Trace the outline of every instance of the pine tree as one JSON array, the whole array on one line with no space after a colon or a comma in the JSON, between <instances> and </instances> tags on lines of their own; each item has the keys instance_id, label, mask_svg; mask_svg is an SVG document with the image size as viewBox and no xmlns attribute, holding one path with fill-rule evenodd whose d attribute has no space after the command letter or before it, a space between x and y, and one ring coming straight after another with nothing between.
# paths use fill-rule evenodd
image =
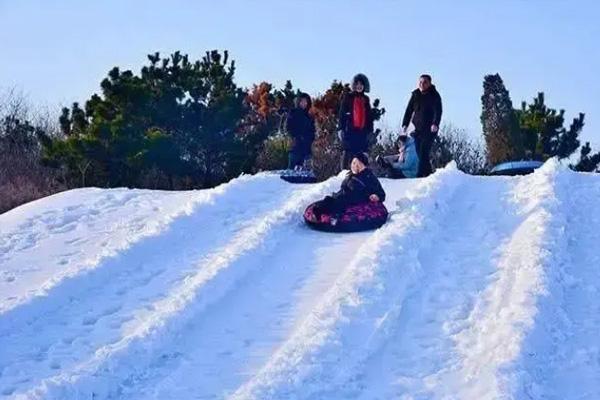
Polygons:
<instances>
[{"instance_id":1,"label":"pine tree","mask_svg":"<svg viewBox=\"0 0 600 400\"><path fill-rule=\"evenodd\" d=\"M598 172L600 169L600 152L592 154L592 150L589 142L586 142L584 146L581 147L580 153L580 157L578 161L575 165L571 165L571 168L577 171L588 172Z\"/></svg>"},{"instance_id":2,"label":"pine tree","mask_svg":"<svg viewBox=\"0 0 600 400\"><path fill-rule=\"evenodd\" d=\"M76 102L70 109L64 109L59 121L64 138L47 141L45 148L46 159L53 164L66 166L82 183L103 186L133 186L169 188L180 188L213 186L240 173L246 154L244 145L236 133L247 108L244 102L247 93L234 83L235 65L226 52L210 51L200 60L193 62L177 51L167 58L161 58L159 52L148 56L149 64L143 67L138 75L115 67L101 83L101 94L95 94L86 103L84 112ZM147 183L149 174L158 176L151 184Z\"/></svg>"},{"instance_id":3,"label":"pine tree","mask_svg":"<svg viewBox=\"0 0 600 400\"><path fill-rule=\"evenodd\" d=\"M485 76L483 84L484 91L481 98L482 102L482 111L481 120L483 128L483 133L487 148L488 161L492 166L501 162L522 158L523 153L523 147L519 131L518 122L514 112L509 93L504 84L499 74Z\"/></svg>"},{"instance_id":4,"label":"pine tree","mask_svg":"<svg viewBox=\"0 0 600 400\"><path fill-rule=\"evenodd\" d=\"M580 113L578 117L574 118L572 123L568 129L564 128L565 114L564 110L557 111L546 106L545 101L544 93L542 92L534 99L532 104L522 103L521 109L516 111L519 121L521 133L525 146L526 156L529 158L544 161L550 157L566 158L576 151L580 144L578 137L584 125L584 114Z\"/></svg>"}]
</instances>

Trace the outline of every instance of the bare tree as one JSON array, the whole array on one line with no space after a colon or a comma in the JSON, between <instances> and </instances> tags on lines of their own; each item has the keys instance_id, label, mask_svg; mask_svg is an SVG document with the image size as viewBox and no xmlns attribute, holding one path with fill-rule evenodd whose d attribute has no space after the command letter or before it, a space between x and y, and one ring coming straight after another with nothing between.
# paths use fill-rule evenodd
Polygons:
<instances>
[{"instance_id":1,"label":"bare tree","mask_svg":"<svg viewBox=\"0 0 600 400\"><path fill-rule=\"evenodd\" d=\"M488 169L487 157L484 144L479 139L470 138L467 132L463 129L458 128L451 124L447 124L441 128L440 132L433 145L431 154L432 158L432 164L434 168L439 168L444 166L453 160L457 163L458 168L464 172L475 175L482 175L487 173Z\"/></svg>"},{"instance_id":2,"label":"bare tree","mask_svg":"<svg viewBox=\"0 0 600 400\"><path fill-rule=\"evenodd\" d=\"M32 108L29 101L23 93L15 89L0 90L0 213L4 212L23 203L66 189L65 181L60 179L59 172L53 169L43 166L41 162L42 146L40 140L40 134L53 135L56 131L56 123L50 110L37 111Z\"/></svg>"}]
</instances>

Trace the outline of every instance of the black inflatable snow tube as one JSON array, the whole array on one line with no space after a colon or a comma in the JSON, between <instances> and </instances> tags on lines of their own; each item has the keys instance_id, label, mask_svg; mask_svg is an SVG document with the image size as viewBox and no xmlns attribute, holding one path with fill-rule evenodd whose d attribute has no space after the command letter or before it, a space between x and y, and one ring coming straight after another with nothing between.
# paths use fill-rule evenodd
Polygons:
<instances>
[{"instance_id":1,"label":"black inflatable snow tube","mask_svg":"<svg viewBox=\"0 0 600 400\"><path fill-rule=\"evenodd\" d=\"M304 218L307 225L316 230L331 232L356 232L377 229L386 223L388 216L388 212L385 206L380 202L370 202L350 207L340 216L334 225L330 215L326 214L321 215L320 220L316 221L313 211L314 203L308 206L304 213Z\"/></svg>"},{"instance_id":2,"label":"black inflatable snow tube","mask_svg":"<svg viewBox=\"0 0 600 400\"><path fill-rule=\"evenodd\" d=\"M290 174L292 175L281 175L280 178L290 183L304 184L311 183L315 183L317 182L317 178L313 175L296 175Z\"/></svg>"}]
</instances>

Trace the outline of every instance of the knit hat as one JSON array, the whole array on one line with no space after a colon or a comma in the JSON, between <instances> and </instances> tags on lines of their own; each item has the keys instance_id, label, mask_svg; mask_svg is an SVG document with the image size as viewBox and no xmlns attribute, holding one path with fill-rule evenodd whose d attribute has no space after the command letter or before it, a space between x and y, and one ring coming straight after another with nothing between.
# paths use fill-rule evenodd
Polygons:
<instances>
[{"instance_id":1,"label":"knit hat","mask_svg":"<svg viewBox=\"0 0 600 400\"><path fill-rule=\"evenodd\" d=\"M363 152L358 152L353 155L353 158L357 158L360 162L366 166L370 165L369 164L369 159L367 154Z\"/></svg>"}]
</instances>

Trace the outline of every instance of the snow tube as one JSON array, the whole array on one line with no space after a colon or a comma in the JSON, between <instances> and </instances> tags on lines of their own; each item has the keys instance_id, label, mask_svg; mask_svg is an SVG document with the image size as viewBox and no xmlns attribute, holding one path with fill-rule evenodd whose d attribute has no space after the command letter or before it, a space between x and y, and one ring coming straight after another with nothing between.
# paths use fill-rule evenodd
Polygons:
<instances>
[{"instance_id":1,"label":"snow tube","mask_svg":"<svg viewBox=\"0 0 600 400\"><path fill-rule=\"evenodd\" d=\"M302 170L303 171L286 170L279 176L284 180L291 183L301 183L299 184L308 183L314 183L318 181L315 175L312 171Z\"/></svg>"},{"instance_id":2,"label":"snow tube","mask_svg":"<svg viewBox=\"0 0 600 400\"><path fill-rule=\"evenodd\" d=\"M336 225L332 224L332 219L330 215L326 214L321 215L320 221L315 221L313 210L315 203L308 206L304 213L304 218L307 225L316 230L331 232L356 232L377 229L386 223L388 216L388 211L382 202L370 202L349 207L337 220Z\"/></svg>"},{"instance_id":3,"label":"snow tube","mask_svg":"<svg viewBox=\"0 0 600 400\"><path fill-rule=\"evenodd\" d=\"M497 165L490 171L490 175L506 175L510 176L521 175L526 175L533 172L536 169L542 166L544 162L538 161L514 161L510 162L505 162Z\"/></svg>"}]
</instances>

